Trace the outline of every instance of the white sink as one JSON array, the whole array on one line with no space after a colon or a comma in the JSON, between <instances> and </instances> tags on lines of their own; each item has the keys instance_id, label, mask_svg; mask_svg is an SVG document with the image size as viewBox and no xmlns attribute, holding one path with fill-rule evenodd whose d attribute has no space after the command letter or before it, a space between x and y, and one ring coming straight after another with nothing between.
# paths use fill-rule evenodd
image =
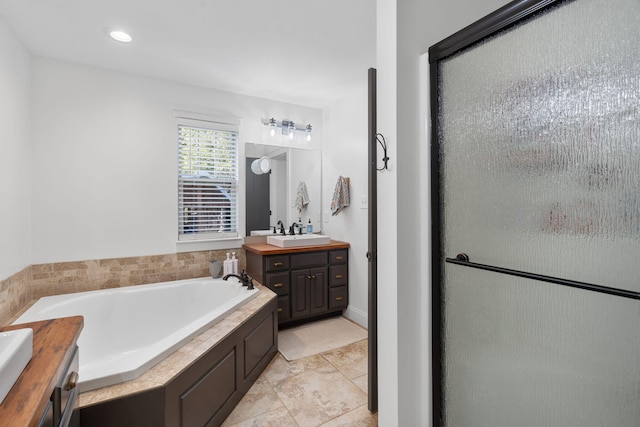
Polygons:
<instances>
[{"instance_id":1,"label":"white sink","mask_svg":"<svg viewBox=\"0 0 640 427\"><path fill-rule=\"evenodd\" d=\"M304 234L300 235L287 235L267 236L267 242L268 244L284 248L307 246L324 245L329 244L331 240L329 236L310 234Z\"/></svg>"},{"instance_id":2,"label":"white sink","mask_svg":"<svg viewBox=\"0 0 640 427\"><path fill-rule=\"evenodd\" d=\"M276 234L273 231L273 229L268 229L270 230L254 230L250 231L250 236L267 236L272 234Z\"/></svg>"},{"instance_id":3,"label":"white sink","mask_svg":"<svg viewBox=\"0 0 640 427\"><path fill-rule=\"evenodd\" d=\"M0 379L0 403L2 402L32 357L33 339L33 330L29 328L24 328L5 332L0 332Z\"/></svg>"}]
</instances>

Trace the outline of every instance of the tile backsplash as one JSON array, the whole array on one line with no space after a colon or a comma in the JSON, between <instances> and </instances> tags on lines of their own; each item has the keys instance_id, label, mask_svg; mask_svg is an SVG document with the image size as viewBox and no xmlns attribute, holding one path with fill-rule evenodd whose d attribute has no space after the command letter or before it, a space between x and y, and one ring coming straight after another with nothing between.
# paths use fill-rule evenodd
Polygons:
<instances>
[{"instance_id":1,"label":"tile backsplash","mask_svg":"<svg viewBox=\"0 0 640 427\"><path fill-rule=\"evenodd\" d=\"M27 304L44 296L161 282L209 276L208 260L215 259L222 261L229 250L216 250L160 255L55 263L39 264L29 266L5 280L0 281L0 325L4 325ZM240 269L246 268L246 261L244 249L234 249Z\"/></svg>"}]
</instances>

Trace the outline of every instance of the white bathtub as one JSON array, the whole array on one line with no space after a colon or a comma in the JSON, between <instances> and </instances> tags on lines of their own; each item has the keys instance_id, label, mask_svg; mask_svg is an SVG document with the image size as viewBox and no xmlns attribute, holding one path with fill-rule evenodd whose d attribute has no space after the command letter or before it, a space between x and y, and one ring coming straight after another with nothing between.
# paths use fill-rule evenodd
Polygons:
<instances>
[{"instance_id":1,"label":"white bathtub","mask_svg":"<svg viewBox=\"0 0 640 427\"><path fill-rule=\"evenodd\" d=\"M80 359L79 386L81 392L111 385L136 378L155 364L244 303L257 295L257 289L249 290L234 277L225 282L221 279L200 278L96 291L92 291L46 297L40 299L13 323L15 324L76 315L84 315L84 328L78 341Z\"/></svg>"}]
</instances>

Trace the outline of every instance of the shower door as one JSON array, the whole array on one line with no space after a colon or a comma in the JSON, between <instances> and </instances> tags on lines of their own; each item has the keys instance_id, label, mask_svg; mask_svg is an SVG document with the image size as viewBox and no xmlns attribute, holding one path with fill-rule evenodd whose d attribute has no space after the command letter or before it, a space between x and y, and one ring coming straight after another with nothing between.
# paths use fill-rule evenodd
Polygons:
<instances>
[{"instance_id":1,"label":"shower door","mask_svg":"<svg viewBox=\"0 0 640 427\"><path fill-rule=\"evenodd\" d=\"M434 357L434 425L463 426L640 426L640 5L637 0L576 0L572 1L515 1L430 48L432 108L432 170Z\"/></svg>"}]
</instances>

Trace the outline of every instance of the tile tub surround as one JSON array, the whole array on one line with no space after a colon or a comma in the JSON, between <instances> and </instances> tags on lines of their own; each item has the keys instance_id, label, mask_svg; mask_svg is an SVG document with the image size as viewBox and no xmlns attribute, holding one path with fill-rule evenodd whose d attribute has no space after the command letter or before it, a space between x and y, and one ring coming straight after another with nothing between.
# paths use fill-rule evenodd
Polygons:
<instances>
[{"instance_id":1,"label":"tile tub surround","mask_svg":"<svg viewBox=\"0 0 640 427\"><path fill-rule=\"evenodd\" d=\"M30 283L32 274L31 273L32 267L28 266L19 272L4 280L0 280L0 325L7 325L14 316L30 303L33 299Z\"/></svg>"},{"instance_id":2,"label":"tile tub surround","mask_svg":"<svg viewBox=\"0 0 640 427\"><path fill-rule=\"evenodd\" d=\"M81 393L79 399L79 408L85 407L109 400L163 386L195 361L210 349L215 346L268 303L275 295L272 291L258 284L259 292L257 296L230 314L225 318L193 339L182 347L135 379L110 386Z\"/></svg>"},{"instance_id":3,"label":"tile tub surround","mask_svg":"<svg viewBox=\"0 0 640 427\"><path fill-rule=\"evenodd\" d=\"M235 251L240 270L246 267L246 258L244 248L229 249L121 258L55 263L38 264L29 266L0 283L0 325L7 324L31 302L45 296L129 286L209 276L209 259L223 260L228 252Z\"/></svg>"}]
</instances>

